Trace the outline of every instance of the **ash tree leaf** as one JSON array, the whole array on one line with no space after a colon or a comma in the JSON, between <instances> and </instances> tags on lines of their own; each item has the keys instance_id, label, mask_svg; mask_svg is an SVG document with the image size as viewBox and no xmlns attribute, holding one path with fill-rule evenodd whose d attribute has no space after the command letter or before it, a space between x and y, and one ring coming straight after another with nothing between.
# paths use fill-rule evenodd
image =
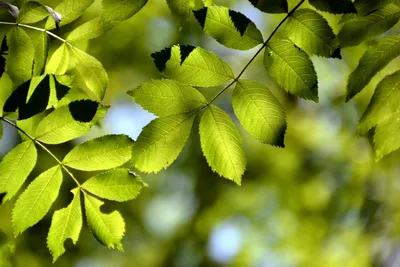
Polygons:
<instances>
[{"instance_id":1,"label":"ash tree leaf","mask_svg":"<svg viewBox=\"0 0 400 267\"><path fill-rule=\"evenodd\" d=\"M79 137L87 133L93 124L100 120L106 114L106 108L98 105L98 103L94 106L89 106L89 110L85 110L93 120L85 122L77 121L74 117L73 113L82 113L87 105L85 102L79 101L75 101L66 106L62 106L56 109L48 115L39 123L34 136L38 141L48 144L60 144ZM79 107L75 105L79 103Z\"/></svg>"},{"instance_id":2,"label":"ash tree leaf","mask_svg":"<svg viewBox=\"0 0 400 267\"><path fill-rule=\"evenodd\" d=\"M399 120L400 115L398 111L393 114L391 118L377 125L374 136L374 145L376 153L376 159L379 160L386 155L399 149L400 147L400 139L398 138L400 131L400 118Z\"/></svg>"},{"instance_id":3,"label":"ash tree leaf","mask_svg":"<svg viewBox=\"0 0 400 267\"><path fill-rule=\"evenodd\" d=\"M377 86L370 102L361 119L359 123L359 128L362 132L366 132L378 124L386 121L392 117L395 112L399 109L400 105L400 71L396 71L396 72L384 78Z\"/></svg>"},{"instance_id":4,"label":"ash tree leaf","mask_svg":"<svg viewBox=\"0 0 400 267\"><path fill-rule=\"evenodd\" d=\"M25 191L24 191L16 202L15 206L12 213L12 219L15 236L24 231L38 222L46 215L59 193L63 177L61 167L57 165L40 174L36 179L31 182Z\"/></svg>"},{"instance_id":5,"label":"ash tree leaf","mask_svg":"<svg viewBox=\"0 0 400 267\"><path fill-rule=\"evenodd\" d=\"M355 15L351 17L345 21L337 36L342 47L355 46L365 41L383 33L387 31L395 25L398 21L400 17L400 6L393 3L387 5L364 16Z\"/></svg>"},{"instance_id":6,"label":"ash tree leaf","mask_svg":"<svg viewBox=\"0 0 400 267\"><path fill-rule=\"evenodd\" d=\"M166 168L174 162L183 148L190 133L195 115L193 112L186 113L157 118L144 127L141 133L133 146L132 153L132 162L135 167L140 170L147 173L160 171L161 169Z\"/></svg>"},{"instance_id":7,"label":"ash tree leaf","mask_svg":"<svg viewBox=\"0 0 400 267\"><path fill-rule=\"evenodd\" d=\"M109 214L105 214L101 212L100 207L105 203L87 194L84 194L84 200L85 212L88 224L89 227L94 237L102 244L110 248L115 248L119 250L123 251L121 240L124 235L125 229L125 223L122 217L119 212L115 211Z\"/></svg>"},{"instance_id":8,"label":"ash tree leaf","mask_svg":"<svg viewBox=\"0 0 400 267\"><path fill-rule=\"evenodd\" d=\"M134 199L138 196L142 188L146 186L139 177L132 174L126 169L119 168L103 173L97 175L88 179L83 185L82 183L82 188L99 197L105 199L122 202Z\"/></svg>"},{"instance_id":9,"label":"ash tree leaf","mask_svg":"<svg viewBox=\"0 0 400 267\"><path fill-rule=\"evenodd\" d=\"M356 9L352 1L350 0L309 0L309 3L316 8L316 9L334 14L342 14L357 13Z\"/></svg>"},{"instance_id":10,"label":"ash tree leaf","mask_svg":"<svg viewBox=\"0 0 400 267\"><path fill-rule=\"evenodd\" d=\"M51 56L48 62L47 61L45 72L49 74L62 75L66 73L68 69L70 60L70 53L66 43L64 43L58 48L57 48Z\"/></svg>"},{"instance_id":11,"label":"ash tree leaf","mask_svg":"<svg viewBox=\"0 0 400 267\"><path fill-rule=\"evenodd\" d=\"M5 70L6 63L6 59L5 57L8 53L8 48L7 44L6 35L3 35L1 39L2 41L0 47L0 77L2 76Z\"/></svg>"},{"instance_id":12,"label":"ash tree leaf","mask_svg":"<svg viewBox=\"0 0 400 267\"><path fill-rule=\"evenodd\" d=\"M62 19L60 23L60 27L68 24L74 21L81 16L86 9L95 1L93 0L64 0L54 9L56 12L62 15ZM53 18L48 18L45 25L46 30L50 30L55 28L55 24Z\"/></svg>"},{"instance_id":13,"label":"ash tree leaf","mask_svg":"<svg viewBox=\"0 0 400 267\"><path fill-rule=\"evenodd\" d=\"M5 9L15 18L19 17L18 16L19 11L18 7L9 3L5 1L0 1L0 7L4 8Z\"/></svg>"},{"instance_id":14,"label":"ash tree leaf","mask_svg":"<svg viewBox=\"0 0 400 267\"><path fill-rule=\"evenodd\" d=\"M18 127L24 131L28 135L33 137L35 134L37 127L41 121L45 116L45 112L42 112L38 114L31 117L27 119L22 120L18 120L16 123ZM24 141L31 140L23 133L19 132L20 138Z\"/></svg>"},{"instance_id":15,"label":"ash tree leaf","mask_svg":"<svg viewBox=\"0 0 400 267\"><path fill-rule=\"evenodd\" d=\"M26 104L26 101L28 93L30 86L31 80L29 80L18 86L16 90L12 92L12 93L8 98L4 104L3 109L4 112L8 112L8 113L12 112L16 112L19 107Z\"/></svg>"},{"instance_id":16,"label":"ash tree leaf","mask_svg":"<svg viewBox=\"0 0 400 267\"><path fill-rule=\"evenodd\" d=\"M122 135L107 135L88 141L74 147L65 157L63 161L63 164L72 168L80 170L89 171L105 170L114 168L120 166L128 161L131 157L132 146L134 142L128 136Z\"/></svg>"},{"instance_id":17,"label":"ash tree leaf","mask_svg":"<svg viewBox=\"0 0 400 267\"><path fill-rule=\"evenodd\" d=\"M34 55L34 47L32 42L30 38L26 32L20 27L13 27L7 34L7 43L9 50L7 58L6 69L14 84L17 86L25 82L30 79L32 75L32 71Z\"/></svg>"},{"instance_id":18,"label":"ash tree leaf","mask_svg":"<svg viewBox=\"0 0 400 267\"><path fill-rule=\"evenodd\" d=\"M246 167L246 158L242 148L242 142L238 131L232 119L224 111L213 105L211 105L203 114L201 118L199 127L201 148L206 159L213 171L226 178L233 181L239 185L241 184L241 179Z\"/></svg>"},{"instance_id":19,"label":"ash tree leaf","mask_svg":"<svg viewBox=\"0 0 400 267\"><path fill-rule=\"evenodd\" d=\"M309 99L318 102L318 87L317 76L312 62L306 53L297 47L291 42L287 40L276 40L268 43L264 53L264 63L267 73L280 85L287 91L294 95L305 99Z\"/></svg>"},{"instance_id":20,"label":"ash tree leaf","mask_svg":"<svg viewBox=\"0 0 400 267\"><path fill-rule=\"evenodd\" d=\"M44 32L40 32L38 37L34 45L34 56L33 75L35 76L39 76L43 74L44 72L48 54L49 44L50 41L48 35Z\"/></svg>"},{"instance_id":21,"label":"ash tree leaf","mask_svg":"<svg viewBox=\"0 0 400 267\"><path fill-rule=\"evenodd\" d=\"M115 24L104 21L101 17L97 17L95 18L90 20L78 26L71 31L68 35L66 39L69 42L73 42L92 39L97 37L105 33L109 30L114 26L114 25Z\"/></svg>"},{"instance_id":22,"label":"ash tree leaf","mask_svg":"<svg viewBox=\"0 0 400 267\"><path fill-rule=\"evenodd\" d=\"M51 7L47 6L35 1L29 1L22 5L22 6L18 15L17 20L18 23L25 23L30 24L38 22L44 19L49 16L53 19L54 22L57 29L58 29L62 18L61 14L53 10Z\"/></svg>"},{"instance_id":23,"label":"ash tree leaf","mask_svg":"<svg viewBox=\"0 0 400 267\"><path fill-rule=\"evenodd\" d=\"M50 98L48 108L56 106L59 102L61 100L66 96L71 89L71 88L65 85L60 83L57 78L58 76L50 75Z\"/></svg>"},{"instance_id":24,"label":"ash tree leaf","mask_svg":"<svg viewBox=\"0 0 400 267\"><path fill-rule=\"evenodd\" d=\"M95 97L95 100L101 100L104 98L105 92L107 88L109 80L107 73L101 63L97 59L90 55L82 51L77 49L73 49L71 53L75 64L75 67L71 70L71 74L76 76L75 80L78 86L78 87L86 89Z\"/></svg>"},{"instance_id":25,"label":"ash tree leaf","mask_svg":"<svg viewBox=\"0 0 400 267\"><path fill-rule=\"evenodd\" d=\"M361 91L370 81L375 75L400 54L400 35L388 35L390 36L383 37L376 45L369 47L367 51L362 56L357 67L349 76L347 87L346 101L348 101Z\"/></svg>"},{"instance_id":26,"label":"ash tree leaf","mask_svg":"<svg viewBox=\"0 0 400 267\"><path fill-rule=\"evenodd\" d=\"M164 75L179 82L194 86L208 87L220 85L235 77L229 65L213 53L199 47L195 47L188 45L175 45L171 47L152 54L157 69Z\"/></svg>"},{"instance_id":27,"label":"ash tree leaf","mask_svg":"<svg viewBox=\"0 0 400 267\"><path fill-rule=\"evenodd\" d=\"M299 47L311 55L315 54L316 55L326 57L334 57L341 58L340 53L339 44L332 29L324 18L320 14L313 10L309 9L298 9L289 17L285 28L288 38Z\"/></svg>"},{"instance_id":28,"label":"ash tree leaf","mask_svg":"<svg viewBox=\"0 0 400 267\"><path fill-rule=\"evenodd\" d=\"M266 86L258 82L250 80L238 80L238 81L233 93L232 100L233 109L243 127L256 139L263 143L281 147L284 147L284 136L287 128L286 115L284 110L281 104Z\"/></svg>"},{"instance_id":29,"label":"ash tree leaf","mask_svg":"<svg viewBox=\"0 0 400 267\"><path fill-rule=\"evenodd\" d=\"M122 21L126 20L130 18L140 10L144 7L148 0L137 0L133 1L123 0L103 0L102 2L103 8L103 12L102 16L103 20L108 21Z\"/></svg>"},{"instance_id":30,"label":"ash tree leaf","mask_svg":"<svg viewBox=\"0 0 400 267\"><path fill-rule=\"evenodd\" d=\"M128 92L128 95L132 96L135 102L140 105L146 110L158 116L166 116L189 112L207 105L207 101L201 93L193 87L168 79L161 79L159 80L153 80L141 84L136 88Z\"/></svg>"},{"instance_id":31,"label":"ash tree leaf","mask_svg":"<svg viewBox=\"0 0 400 267\"><path fill-rule=\"evenodd\" d=\"M210 36L223 45L230 48L242 50L250 49L258 45L263 43L263 38L261 33L253 22L241 13L229 9L221 6L210 6L194 11L193 12L196 19L204 31Z\"/></svg>"},{"instance_id":32,"label":"ash tree leaf","mask_svg":"<svg viewBox=\"0 0 400 267\"><path fill-rule=\"evenodd\" d=\"M31 86L29 88L28 94L26 103L19 106L19 112L18 119L21 120L29 118L45 110L46 110L49 101L50 91L50 80L48 75L44 75L40 80L37 85ZM32 83L36 77L34 77L31 81L31 85ZM31 91L31 96L29 93Z\"/></svg>"},{"instance_id":33,"label":"ash tree leaf","mask_svg":"<svg viewBox=\"0 0 400 267\"><path fill-rule=\"evenodd\" d=\"M6 102L12 94L13 92L13 84L8 74L6 73L4 73L0 78L0 89L1 87L0 94L0 116L3 116L3 112L4 106Z\"/></svg>"},{"instance_id":34,"label":"ash tree leaf","mask_svg":"<svg viewBox=\"0 0 400 267\"><path fill-rule=\"evenodd\" d=\"M253 6L254 6L260 10L267 13L287 13L288 11L288 5L287 0L249 0Z\"/></svg>"},{"instance_id":35,"label":"ash tree leaf","mask_svg":"<svg viewBox=\"0 0 400 267\"><path fill-rule=\"evenodd\" d=\"M7 154L4 157L0 163L0 193L6 193L5 197L3 198L3 202L11 199L17 192L23 184L28 176L31 172L36 164L37 158L37 151L33 142L30 140L21 143L15 147Z\"/></svg>"},{"instance_id":36,"label":"ash tree leaf","mask_svg":"<svg viewBox=\"0 0 400 267\"><path fill-rule=\"evenodd\" d=\"M184 26L187 22L193 18L192 10L196 9L195 8L195 0L167 0L167 3L172 15L179 24L180 26Z\"/></svg>"},{"instance_id":37,"label":"ash tree leaf","mask_svg":"<svg viewBox=\"0 0 400 267\"><path fill-rule=\"evenodd\" d=\"M53 215L51 224L47 239L47 244L50 251L53 257L53 263L65 252L64 243L66 239L71 239L74 245L77 243L83 223L81 205L80 194L80 190L76 188L71 191L74 195L73 199L69 205L65 208L55 211Z\"/></svg>"},{"instance_id":38,"label":"ash tree leaf","mask_svg":"<svg viewBox=\"0 0 400 267\"><path fill-rule=\"evenodd\" d=\"M356 9L358 14L363 16L371 12L381 8L384 6L389 4L393 2L393 0L355 0L354 3Z\"/></svg>"}]
</instances>

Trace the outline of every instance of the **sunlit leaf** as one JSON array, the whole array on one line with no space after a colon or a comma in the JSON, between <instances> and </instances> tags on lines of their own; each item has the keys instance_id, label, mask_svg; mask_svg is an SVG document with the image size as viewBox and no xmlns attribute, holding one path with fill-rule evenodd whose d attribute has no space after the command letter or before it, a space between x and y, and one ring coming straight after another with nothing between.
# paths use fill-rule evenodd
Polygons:
<instances>
[{"instance_id":1,"label":"sunlit leaf","mask_svg":"<svg viewBox=\"0 0 400 267\"><path fill-rule=\"evenodd\" d=\"M132 162L135 167L144 172L157 172L164 168L166 168L174 162L183 148L190 133L194 119L194 114L191 112L187 113L158 118L152 121L146 126L143 129L137 140L133 146Z\"/></svg>"},{"instance_id":2,"label":"sunlit leaf","mask_svg":"<svg viewBox=\"0 0 400 267\"><path fill-rule=\"evenodd\" d=\"M346 101L348 101L361 91L370 81L374 76L377 73L382 69L395 58L400 54L400 35L391 35L385 37L380 40L377 44L370 47L368 49L361 58L357 67L350 75L348 80Z\"/></svg>"},{"instance_id":3,"label":"sunlit leaf","mask_svg":"<svg viewBox=\"0 0 400 267\"><path fill-rule=\"evenodd\" d=\"M249 0L252 4L260 10L267 13L287 13L288 11L288 5L287 0Z\"/></svg>"},{"instance_id":4,"label":"sunlit leaf","mask_svg":"<svg viewBox=\"0 0 400 267\"><path fill-rule=\"evenodd\" d=\"M242 148L242 142L238 131L232 119L224 111L213 105L210 105L203 114L200 121L200 140L203 153L212 170L224 177L231 180L240 185L241 183L241 179L246 167L246 158Z\"/></svg>"},{"instance_id":5,"label":"sunlit leaf","mask_svg":"<svg viewBox=\"0 0 400 267\"><path fill-rule=\"evenodd\" d=\"M145 185L140 178L132 174L126 169L115 169L110 171L97 175L88 179L82 186L82 188L99 197L105 199L121 202L131 200L137 197L142 189Z\"/></svg>"},{"instance_id":6,"label":"sunlit leaf","mask_svg":"<svg viewBox=\"0 0 400 267\"><path fill-rule=\"evenodd\" d=\"M156 66L159 71L166 76L183 83L194 86L201 86L205 87L212 86L216 86L222 84L227 81L234 78L234 75L229 65L214 54L199 47L195 47L187 45L176 45L152 54L153 59Z\"/></svg>"},{"instance_id":7,"label":"sunlit leaf","mask_svg":"<svg viewBox=\"0 0 400 267\"><path fill-rule=\"evenodd\" d=\"M32 137L34 136L36 131L37 127L42 119L45 117L45 112L43 112L26 119L22 120L18 120L16 123L18 127L24 131L25 133ZM19 133L19 134L22 140L27 141L25 140L30 140L24 133L20 132Z\"/></svg>"},{"instance_id":8,"label":"sunlit leaf","mask_svg":"<svg viewBox=\"0 0 400 267\"><path fill-rule=\"evenodd\" d=\"M60 75L65 74L68 68L70 60L70 53L66 43L64 43L59 47L57 48L51 56L46 66L45 72L51 74Z\"/></svg>"},{"instance_id":9,"label":"sunlit leaf","mask_svg":"<svg viewBox=\"0 0 400 267\"><path fill-rule=\"evenodd\" d=\"M105 170L117 167L128 161L131 157L132 146L134 142L128 136L122 135L106 135L101 137L85 142L73 148L64 158L63 163L71 168L88 171Z\"/></svg>"},{"instance_id":10,"label":"sunlit leaf","mask_svg":"<svg viewBox=\"0 0 400 267\"><path fill-rule=\"evenodd\" d=\"M11 80L8 74L6 73L4 73L0 78L0 89L1 87L0 94L0 116L3 116L3 109L4 105L13 92L13 85Z\"/></svg>"},{"instance_id":11,"label":"sunlit leaf","mask_svg":"<svg viewBox=\"0 0 400 267\"><path fill-rule=\"evenodd\" d=\"M68 35L66 39L68 42L72 42L92 39L97 37L103 34L109 30L113 27L113 23L106 22L99 17L97 17L84 23L73 29Z\"/></svg>"},{"instance_id":12,"label":"sunlit leaf","mask_svg":"<svg viewBox=\"0 0 400 267\"><path fill-rule=\"evenodd\" d=\"M40 32L38 38L34 41L36 41L34 45L35 52L34 53L34 58L33 75L36 76L42 75L44 71L46 62L47 60L49 45L49 38L47 34L43 32Z\"/></svg>"},{"instance_id":13,"label":"sunlit leaf","mask_svg":"<svg viewBox=\"0 0 400 267\"><path fill-rule=\"evenodd\" d=\"M159 80L154 80L140 84L138 87L128 92L129 95L132 96L136 103L140 105L145 109L158 116L165 116L188 112L204 106L208 103L207 102L203 95L199 91L192 87L172 80L164 79Z\"/></svg>"},{"instance_id":14,"label":"sunlit leaf","mask_svg":"<svg viewBox=\"0 0 400 267\"><path fill-rule=\"evenodd\" d=\"M284 147L284 137L287 126L285 113L281 104L265 85L255 81L247 80L239 80L235 88L232 98L232 103L234 111L240 122L247 131L256 139L263 143Z\"/></svg>"},{"instance_id":15,"label":"sunlit leaf","mask_svg":"<svg viewBox=\"0 0 400 267\"><path fill-rule=\"evenodd\" d=\"M106 21L123 21L128 19L138 12L138 11L144 7L148 0L137 0L133 1L121 0L104 0L102 1L103 7L104 12L103 10L102 18Z\"/></svg>"},{"instance_id":16,"label":"sunlit leaf","mask_svg":"<svg viewBox=\"0 0 400 267\"><path fill-rule=\"evenodd\" d=\"M386 155L390 153L399 149L400 147L400 141L399 137L400 129L400 115L398 111L393 114L391 118L377 125L376 130L375 128L374 142L376 153L376 159L380 159Z\"/></svg>"},{"instance_id":17,"label":"sunlit leaf","mask_svg":"<svg viewBox=\"0 0 400 267\"><path fill-rule=\"evenodd\" d=\"M39 175L27 188L21 195L17 201L13 210L12 215L13 226L15 235L16 236L23 231L39 222L47 213L58 195L62 182L63 177L61 167L57 165L58 166L53 167Z\"/></svg>"},{"instance_id":18,"label":"sunlit leaf","mask_svg":"<svg viewBox=\"0 0 400 267\"><path fill-rule=\"evenodd\" d=\"M50 251L53 257L53 262L55 262L59 256L61 256L65 251L64 244L65 240L70 239L72 240L73 244L77 243L82 226L83 221L82 216L81 204L80 197L80 189L75 189L71 191L73 193L74 197L70 204L65 208L55 211L53 215L51 224L47 239L47 244Z\"/></svg>"},{"instance_id":19,"label":"sunlit leaf","mask_svg":"<svg viewBox=\"0 0 400 267\"><path fill-rule=\"evenodd\" d=\"M299 97L312 100L316 102L318 101L318 89L317 76L312 62L306 53L295 46L292 42L285 40L276 40L268 43L264 53L264 65L269 75L276 80L278 84L282 86L287 91Z\"/></svg>"},{"instance_id":20,"label":"sunlit leaf","mask_svg":"<svg viewBox=\"0 0 400 267\"><path fill-rule=\"evenodd\" d=\"M31 172L36 164L37 156L37 152L35 146L33 142L29 140L24 142L20 144L14 148L4 157L0 163L0 193L7 193L3 199L3 203L4 202L12 198L17 192L23 184L28 176Z\"/></svg>"},{"instance_id":21,"label":"sunlit leaf","mask_svg":"<svg viewBox=\"0 0 400 267\"><path fill-rule=\"evenodd\" d=\"M108 214L105 214L100 211L100 208L103 204L103 202L85 193L84 200L85 212L88 224L91 231L95 238L102 244L110 248L115 248L122 251L123 247L121 241L125 231L125 223L122 217L119 212L115 211Z\"/></svg>"},{"instance_id":22,"label":"sunlit leaf","mask_svg":"<svg viewBox=\"0 0 400 267\"><path fill-rule=\"evenodd\" d=\"M17 21L20 23L25 23L30 24L38 22L44 19L49 16L52 18L55 24L56 28L58 28L62 18L61 14L53 10L51 7L47 6L35 1L29 1L22 5L22 6L18 15Z\"/></svg>"},{"instance_id":23,"label":"sunlit leaf","mask_svg":"<svg viewBox=\"0 0 400 267\"><path fill-rule=\"evenodd\" d=\"M223 45L227 47L242 50L246 50L263 43L263 38L261 33L253 22L241 13L229 9L221 6L210 6L194 11L194 14L198 22L205 32Z\"/></svg>"}]
</instances>

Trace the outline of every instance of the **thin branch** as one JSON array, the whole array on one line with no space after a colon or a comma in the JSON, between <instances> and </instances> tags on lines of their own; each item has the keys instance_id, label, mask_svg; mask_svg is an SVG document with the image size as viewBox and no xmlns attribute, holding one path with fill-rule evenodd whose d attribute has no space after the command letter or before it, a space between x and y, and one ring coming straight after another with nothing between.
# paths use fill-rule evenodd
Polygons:
<instances>
[{"instance_id":1,"label":"thin branch","mask_svg":"<svg viewBox=\"0 0 400 267\"><path fill-rule=\"evenodd\" d=\"M27 133L16 124L8 119L3 117L0 117L0 119L13 127L25 135L25 136L38 145L50 155L65 171L68 175L72 178L79 188L81 188L81 184L80 183L73 174L57 157L43 144L39 141L34 138Z\"/></svg>"},{"instance_id":2,"label":"thin branch","mask_svg":"<svg viewBox=\"0 0 400 267\"><path fill-rule=\"evenodd\" d=\"M259 54L267 45L272 38L278 30L289 17L305 2L305 0L301 0L285 17L275 28L268 38L259 49L248 62L236 78L230 83L220 91L208 102L207 106L208 106L212 103L223 93L231 86L237 82L249 66L255 59Z\"/></svg>"}]
</instances>

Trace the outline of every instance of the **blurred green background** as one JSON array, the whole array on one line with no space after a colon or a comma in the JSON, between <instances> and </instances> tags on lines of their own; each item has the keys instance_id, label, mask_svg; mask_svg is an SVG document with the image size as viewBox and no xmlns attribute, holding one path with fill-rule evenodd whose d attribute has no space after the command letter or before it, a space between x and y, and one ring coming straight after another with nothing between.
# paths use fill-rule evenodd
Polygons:
<instances>
[{"instance_id":1,"label":"blurred green background","mask_svg":"<svg viewBox=\"0 0 400 267\"><path fill-rule=\"evenodd\" d=\"M287 94L264 71L261 54L245 73L244 77L265 82L283 104L288 115L288 128L285 140L286 148L280 149L258 143L239 126L248 160L248 166L240 187L212 172L202 155L196 126L194 126L190 139L176 162L168 169L154 175L141 175L149 187L144 189L137 199L126 203L107 203L105 210L119 209L126 221L126 235L123 240L125 253L110 250L97 243L85 225L76 246L70 241L66 242L67 252L54 264L46 246L46 238L51 220L51 212L39 223L16 238L12 235L11 214L13 201L0 206L0 266L30 266L120 267L187 266L326 267L400 266L399 220L400 212L400 152L393 153L379 162L375 162L371 136L358 136L357 122L365 109L376 85L385 76L400 67L399 60L394 61L374 78L367 88L349 103L344 103L347 76L356 66L368 44L364 44L358 47L342 49L343 60L312 57L319 79L319 103L297 99ZM149 0L148 4L132 18L122 23L100 38L77 44L102 62L111 79L105 102L113 104L101 126L93 129L89 135L72 143L50 147L60 157L68 152L74 144L107 133L124 133L136 139L142 128L155 117L134 104L125 92L152 78L160 77L150 57L151 53L176 43L198 45L212 51L229 63L237 75L258 48L243 52L225 48L204 34L193 24L182 30L172 17L165 0ZM255 22L266 38L285 15L264 15L245 0L215 0L216 4L226 6L243 13ZM21 140L15 130L4 124L4 136L0 143L0 158ZM52 212L66 205L72 196L69 192L73 185L66 178L58 200L52 207ZM39 162L29 180L54 163L45 153L39 153ZM219 98L218 105L233 115L230 100L231 89ZM101 5L98 0L75 25L100 13ZM337 34L339 16L322 13ZM219 87L199 89L209 98L218 92ZM41 2L55 7L59 1L46 0ZM400 33L400 27L396 26L389 34ZM298 1L289 1L291 9ZM8 1L19 6L22 1ZM281 30L275 38L283 37ZM88 178L78 173L81 180Z\"/></svg>"}]
</instances>

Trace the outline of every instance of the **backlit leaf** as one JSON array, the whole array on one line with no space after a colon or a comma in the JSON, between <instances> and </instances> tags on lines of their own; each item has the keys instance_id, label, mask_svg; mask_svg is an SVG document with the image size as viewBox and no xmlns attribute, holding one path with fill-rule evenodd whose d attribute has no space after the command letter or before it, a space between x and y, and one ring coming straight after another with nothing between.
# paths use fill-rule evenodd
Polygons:
<instances>
[{"instance_id":1,"label":"backlit leaf","mask_svg":"<svg viewBox=\"0 0 400 267\"><path fill-rule=\"evenodd\" d=\"M34 41L36 41L34 45L35 52L34 53L34 62L33 75L36 76L42 75L44 71L47 58L48 54L49 44L49 39L48 35L44 32L40 32L38 38Z\"/></svg>"},{"instance_id":2,"label":"backlit leaf","mask_svg":"<svg viewBox=\"0 0 400 267\"><path fill-rule=\"evenodd\" d=\"M111 23L106 22L99 17L97 17L84 23L80 25L71 31L68 35L66 39L68 42L72 42L92 39L97 37L103 34L109 30L113 27L113 24Z\"/></svg>"},{"instance_id":3,"label":"backlit leaf","mask_svg":"<svg viewBox=\"0 0 400 267\"><path fill-rule=\"evenodd\" d=\"M82 186L82 188L99 197L105 199L121 202L131 200L137 197L142 189L145 185L140 178L132 174L126 169L115 169L110 171L100 174L88 179Z\"/></svg>"},{"instance_id":4,"label":"backlit leaf","mask_svg":"<svg viewBox=\"0 0 400 267\"><path fill-rule=\"evenodd\" d=\"M1 87L0 94L0 116L3 116L3 109L4 105L13 92L13 85L11 80L8 74L6 73L4 73L0 78L0 89Z\"/></svg>"},{"instance_id":5,"label":"backlit leaf","mask_svg":"<svg viewBox=\"0 0 400 267\"><path fill-rule=\"evenodd\" d=\"M55 24L56 28L58 28L62 18L61 14L53 10L51 7L47 6L35 1L29 1L22 5L22 6L18 15L17 21L20 23L25 23L30 24L38 22L44 19L49 16L52 18Z\"/></svg>"},{"instance_id":6,"label":"backlit leaf","mask_svg":"<svg viewBox=\"0 0 400 267\"><path fill-rule=\"evenodd\" d=\"M58 48L57 48L51 56L46 66L45 72L51 74L60 75L65 74L68 68L70 60L70 53L66 43L64 43Z\"/></svg>"},{"instance_id":7,"label":"backlit leaf","mask_svg":"<svg viewBox=\"0 0 400 267\"><path fill-rule=\"evenodd\" d=\"M203 153L212 170L224 177L231 180L240 185L241 183L241 179L246 167L246 158L242 148L242 142L238 131L232 119L224 111L213 105L211 105L203 114L200 121L200 140Z\"/></svg>"},{"instance_id":8,"label":"backlit leaf","mask_svg":"<svg viewBox=\"0 0 400 267\"><path fill-rule=\"evenodd\" d=\"M374 140L374 144L376 152L376 159L380 159L386 155L390 153L399 149L400 147L400 141L399 137L400 129L400 115L398 111L393 114L391 118L382 123L378 124L375 130Z\"/></svg>"},{"instance_id":9,"label":"backlit leaf","mask_svg":"<svg viewBox=\"0 0 400 267\"><path fill-rule=\"evenodd\" d=\"M138 12L140 9L144 7L148 0L137 0L133 1L123 0L104 0L102 1L103 7L104 12L103 10L102 18L106 21L123 21L128 19Z\"/></svg>"},{"instance_id":10,"label":"backlit leaf","mask_svg":"<svg viewBox=\"0 0 400 267\"><path fill-rule=\"evenodd\" d=\"M21 195L17 201L13 210L12 215L13 226L15 235L16 236L28 228L34 225L38 222L46 215L59 193L59 190L61 186L63 177L61 167L57 165L58 166L53 167L39 175L27 188Z\"/></svg>"}]
</instances>

